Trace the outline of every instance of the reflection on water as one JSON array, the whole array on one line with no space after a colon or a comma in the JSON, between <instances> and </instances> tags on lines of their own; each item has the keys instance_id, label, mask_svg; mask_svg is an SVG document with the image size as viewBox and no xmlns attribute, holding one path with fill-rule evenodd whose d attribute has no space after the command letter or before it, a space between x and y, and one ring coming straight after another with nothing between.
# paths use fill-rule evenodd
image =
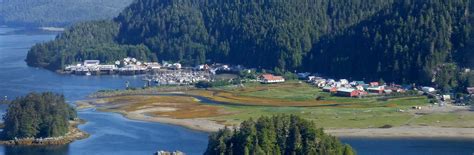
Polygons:
<instances>
[{"instance_id":1,"label":"reflection on water","mask_svg":"<svg viewBox=\"0 0 474 155\"><path fill-rule=\"evenodd\" d=\"M69 150L69 146L67 145L61 145L59 146L51 146L43 147L45 146L39 147L35 147L15 146L11 146L5 147L4 153L10 155L28 155L39 154L58 155L63 155L68 154Z\"/></svg>"}]
</instances>

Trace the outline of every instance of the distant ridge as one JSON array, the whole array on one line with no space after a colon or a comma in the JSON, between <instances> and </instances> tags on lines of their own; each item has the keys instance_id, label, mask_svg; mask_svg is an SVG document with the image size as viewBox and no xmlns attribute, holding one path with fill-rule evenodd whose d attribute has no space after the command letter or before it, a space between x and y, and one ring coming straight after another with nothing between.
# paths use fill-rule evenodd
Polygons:
<instances>
[{"instance_id":1,"label":"distant ridge","mask_svg":"<svg viewBox=\"0 0 474 155\"><path fill-rule=\"evenodd\" d=\"M0 0L0 24L19 26L37 27L46 26L65 27L78 22L92 20L110 19L118 15L121 10L130 4L134 0Z\"/></svg>"}]
</instances>

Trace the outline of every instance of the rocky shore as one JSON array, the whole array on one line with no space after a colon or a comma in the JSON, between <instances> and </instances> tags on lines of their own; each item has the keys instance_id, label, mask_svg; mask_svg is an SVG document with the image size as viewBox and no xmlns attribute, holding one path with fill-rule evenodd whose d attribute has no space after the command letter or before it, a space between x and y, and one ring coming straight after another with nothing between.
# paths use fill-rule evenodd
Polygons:
<instances>
[{"instance_id":1,"label":"rocky shore","mask_svg":"<svg viewBox=\"0 0 474 155\"><path fill-rule=\"evenodd\" d=\"M63 145L68 144L76 140L84 139L88 137L90 135L83 131L81 131L78 127L78 125L83 124L86 122L82 120L76 120L74 121L70 121L70 126L69 131L66 135L58 137L40 138L25 138L9 140L0 141L0 145L16 145L33 146L54 145Z\"/></svg>"}]
</instances>

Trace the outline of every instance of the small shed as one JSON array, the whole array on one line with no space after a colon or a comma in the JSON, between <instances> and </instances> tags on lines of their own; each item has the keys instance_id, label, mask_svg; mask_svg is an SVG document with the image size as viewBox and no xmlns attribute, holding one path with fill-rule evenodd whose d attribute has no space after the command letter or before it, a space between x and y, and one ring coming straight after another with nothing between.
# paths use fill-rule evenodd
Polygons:
<instances>
[{"instance_id":1,"label":"small shed","mask_svg":"<svg viewBox=\"0 0 474 155\"><path fill-rule=\"evenodd\" d=\"M451 100L451 96L449 95L442 95L443 102L444 101L450 101Z\"/></svg>"},{"instance_id":2,"label":"small shed","mask_svg":"<svg viewBox=\"0 0 474 155\"><path fill-rule=\"evenodd\" d=\"M466 89L468 94L473 95L474 95L474 87L469 87Z\"/></svg>"}]
</instances>

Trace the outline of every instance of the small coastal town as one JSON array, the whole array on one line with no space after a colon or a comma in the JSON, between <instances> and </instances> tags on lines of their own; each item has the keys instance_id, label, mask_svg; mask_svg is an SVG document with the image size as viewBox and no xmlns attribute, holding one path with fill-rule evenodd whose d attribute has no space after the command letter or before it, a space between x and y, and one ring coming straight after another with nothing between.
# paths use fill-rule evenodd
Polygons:
<instances>
[{"instance_id":1,"label":"small coastal town","mask_svg":"<svg viewBox=\"0 0 474 155\"><path fill-rule=\"evenodd\" d=\"M246 72L251 73L253 69L249 69L239 65L234 66L226 64L215 63L210 65L206 64L199 65L192 67L185 67L179 63L169 63L165 61L161 64L157 62L144 62L133 58L127 57L122 60L118 60L113 64L103 64L98 60L86 60L82 63L65 67L64 72L70 74L91 76L92 75L108 75L112 74L127 75L147 75L142 79L147 82L145 86L182 85L192 85L201 82L212 82L216 81L215 76L221 73L239 74L241 72ZM409 91L413 91L418 94L423 94L432 97L436 99L435 103L442 107L447 103L455 103L462 106L465 99L469 99L474 93L474 87L467 88L465 92L466 96L460 96L457 98L452 94L442 94L433 87L427 86L416 86L415 84L403 85L392 83L389 84L378 81L367 82L365 81L350 81L346 79L339 79L325 78L316 73L296 73L298 80L306 82L320 89L325 92L330 93L336 96L343 97L360 98L372 96L381 96L395 94L403 94ZM270 73L255 73L257 78L253 80L266 84L274 84L283 83L288 80L281 76L277 76ZM226 79L231 81L236 79Z\"/></svg>"},{"instance_id":2,"label":"small coastal town","mask_svg":"<svg viewBox=\"0 0 474 155\"><path fill-rule=\"evenodd\" d=\"M243 0L197 0L193 1L179 0L0 0L0 133L0 155L97 155L330 155L474 155L474 0Z\"/></svg>"}]
</instances>

